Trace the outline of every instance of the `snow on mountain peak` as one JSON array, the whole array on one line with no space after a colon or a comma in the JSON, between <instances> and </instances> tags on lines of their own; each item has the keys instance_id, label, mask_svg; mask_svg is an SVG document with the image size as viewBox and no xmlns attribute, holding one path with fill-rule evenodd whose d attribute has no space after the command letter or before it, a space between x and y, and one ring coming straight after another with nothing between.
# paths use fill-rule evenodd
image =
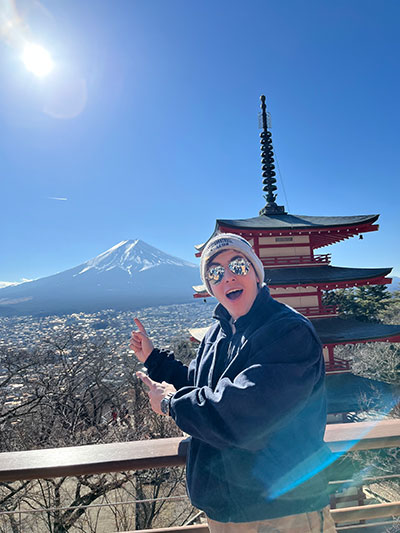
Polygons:
<instances>
[{"instance_id":1,"label":"snow on mountain peak","mask_svg":"<svg viewBox=\"0 0 400 533\"><path fill-rule=\"evenodd\" d=\"M93 270L100 272L111 270L117 268L126 271L131 275L135 272L139 272L165 264L180 266L198 267L194 264L180 259L165 253L139 239L134 240L128 240L122 241L96 257L84 263L78 275Z\"/></svg>"}]
</instances>

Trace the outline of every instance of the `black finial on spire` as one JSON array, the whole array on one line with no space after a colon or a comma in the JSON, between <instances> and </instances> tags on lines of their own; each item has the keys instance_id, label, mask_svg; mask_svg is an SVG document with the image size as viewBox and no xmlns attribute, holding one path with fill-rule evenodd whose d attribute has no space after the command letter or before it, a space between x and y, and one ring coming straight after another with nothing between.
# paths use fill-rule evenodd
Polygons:
<instances>
[{"instance_id":1,"label":"black finial on spire","mask_svg":"<svg viewBox=\"0 0 400 533\"><path fill-rule=\"evenodd\" d=\"M277 194L273 192L277 190L275 175L274 155L272 143L272 135L268 130L268 119L266 110L265 95L260 96L261 102L261 110L262 128L263 130L260 135L262 172L263 180L263 191L267 194L263 195L266 200L267 204L259 213L260 215L283 214L285 213L284 206L278 206L275 201Z\"/></svg>"}]
</instances>

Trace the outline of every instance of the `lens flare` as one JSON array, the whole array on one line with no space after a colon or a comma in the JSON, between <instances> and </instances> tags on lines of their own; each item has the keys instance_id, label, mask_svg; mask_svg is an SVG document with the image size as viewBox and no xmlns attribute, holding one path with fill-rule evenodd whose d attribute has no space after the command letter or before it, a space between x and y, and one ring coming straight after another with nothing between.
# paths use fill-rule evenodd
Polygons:
<instances>
[{"instance_id":1,"label":"lens flare","mask_svg":"<svg viewBox=\"0 0 400 533\"><path fill-rule=\"evenodd\" d=\"M29 44L25 46L23 53L22 59L27 69L28 70L38 77L43 77L50 73L54 65L51 57L49 53L42 46L35 44Z\"/></svg>"}]
</instances>

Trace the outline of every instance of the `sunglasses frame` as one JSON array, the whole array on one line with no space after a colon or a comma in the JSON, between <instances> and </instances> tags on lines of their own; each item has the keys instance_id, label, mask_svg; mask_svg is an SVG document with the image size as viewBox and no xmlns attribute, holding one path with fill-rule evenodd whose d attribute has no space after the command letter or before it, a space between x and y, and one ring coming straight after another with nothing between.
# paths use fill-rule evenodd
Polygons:
<instances>
[{"instance_id":1,"label":"sunglasses frame","mask_svg":"<svg viewBox=\"0 0 400 533\"><path fill-rule=\"evenodd\" d=\"M251 263L245 258L241 256L237 256L232 259L228 264L228 268L234 275L245 276L247 275L250 269ZM216 265L208 267L206 273L206 277L210 284L214 286L220 283L223 279L225 275L226 267L218 264L214 264ZM221 275L220 279L215 280L215 276L210 276L210 271L217 268ZM242 271L234 271L235 262L236 263L240 262Z\"/></svg>"}]
</instances>

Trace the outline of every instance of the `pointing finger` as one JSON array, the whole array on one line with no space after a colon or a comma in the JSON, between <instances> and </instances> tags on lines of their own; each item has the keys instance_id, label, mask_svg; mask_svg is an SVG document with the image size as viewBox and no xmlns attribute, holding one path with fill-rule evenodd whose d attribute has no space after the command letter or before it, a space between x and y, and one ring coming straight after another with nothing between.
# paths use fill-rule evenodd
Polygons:
<instances>
[{"instance_id":1,"label":"pointing finger","mask_svg":"<svg viewBox=\"0 0 400 533\"><path fill-rule=\"evenodd\" d=\"M138 318L134 318L135 323L141 333L145 334L147 337L147 333L143 325L139 319Z\"/></svg>"}]
</instances>

